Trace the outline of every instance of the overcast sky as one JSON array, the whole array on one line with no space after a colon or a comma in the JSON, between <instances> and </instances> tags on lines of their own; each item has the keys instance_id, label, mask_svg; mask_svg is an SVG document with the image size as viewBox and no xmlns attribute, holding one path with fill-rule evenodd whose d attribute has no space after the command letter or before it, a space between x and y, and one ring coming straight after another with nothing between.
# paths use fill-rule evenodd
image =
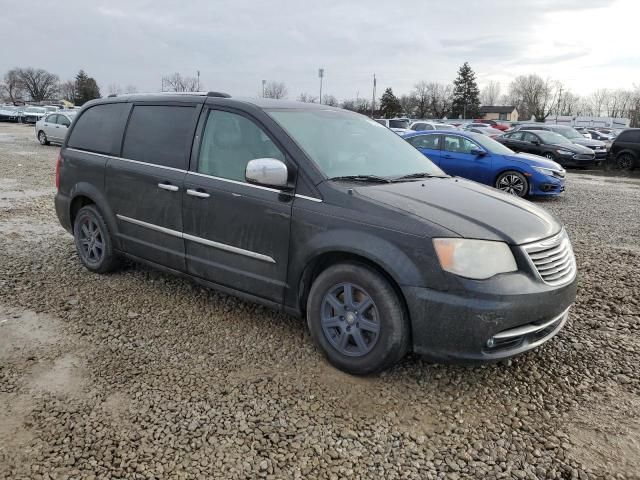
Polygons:
<instances>
[{"instance_id":1,"label":"overcast sky","mask_svg":"<svg viewBox=\"0 0 640 480\"><path fill-rule=\"evenodd\" d=\"M389 85L396 94L407 93L418 80L451 82L463 61L468 61L477 74L480 86L491 79L501 82L504 94L512 77L533 72L562 81L572 92L585 95L598 88L629 88L640 83L640 48L638 44L640 0L468 0L396 2L392 1L216 0L58 0L0 0L0 31L4 44L0 51L0 72L19 66L41 67L58 74L62 80L71 79L81 67L97 80L105 95L109 84L134 85L141 91L159 91L162 75L174 72L195 76L198 69L205 89L225 91L233 95L257 95L261 90L261 79L285 81L291 99L303 92L318 95L318 67L325 68L324 92L341 98L371 97L372 73L378 77L378 95Z\"/></svg>"}]
</instances>

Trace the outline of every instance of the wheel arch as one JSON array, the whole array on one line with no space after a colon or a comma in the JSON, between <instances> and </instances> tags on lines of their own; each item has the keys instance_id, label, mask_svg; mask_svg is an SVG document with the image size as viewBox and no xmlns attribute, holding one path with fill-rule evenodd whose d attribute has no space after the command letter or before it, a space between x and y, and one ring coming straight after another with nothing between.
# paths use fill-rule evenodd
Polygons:
<instances>
[{"instance_id":1,"label":"wheel arch","mask_svg":"<svg viewBox=\"0 0 640 480\"><path fill-rule=\"evenodd\" d=\"M390 271L379 263L362 254L351 251L338 249L322 252L309 259L302 272L298 284L298 308L300 313L304 315L306 311L306 305L311 287L315 279L324 271L333 265L340 263L354 263L363 265L370 268L380 274L391 285L402 305L410 325L409 311L407 303L398 281Z\"/></svg>"},{"instance_id":2,"label":"wheel arch","mask_svg":"<svg viewBox=\"0 0 640 480\"><path fill-rule=\"evenodd\" d=\"M87 205L94 204L101 212L108 226L113 238L111 239L115 248L120 249L119 240L117 234L117 224L115 215L109 206L107 201L103 194L93 185L85 182L82 182L75 185L70 192L69 215L72 230L78 210Z\"/></svg>"}]
</instances>

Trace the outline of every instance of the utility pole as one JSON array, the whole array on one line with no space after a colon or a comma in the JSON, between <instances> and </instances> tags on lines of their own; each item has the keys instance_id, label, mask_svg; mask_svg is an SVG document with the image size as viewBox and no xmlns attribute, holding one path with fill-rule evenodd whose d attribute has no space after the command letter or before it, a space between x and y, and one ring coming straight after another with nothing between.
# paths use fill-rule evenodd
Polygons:
<instances>
[{"instance_id":1,"label":"utility pole","mask_svg":"<svg viewBox=\"0 0 640 480\"><path fill-rule=\"evenodd\" d=\"M323 68L319 68L318 73L320 81L319 102L319 104L322 104L322 86L324 73L324 69Z\"/></svg>"},{"instance_id":2,"label":"utility pole","mask_svg":"<svg viewBox=\"0 0 640 480\"><path fill-rule=\"evenodd\" d=\"M373 90L372 99L371 114L371 118L374 118L375 105L376 89L376 77L374 72L373 77Z\"/></svg>"},{"instance_id":3,"label":"utility pole","mask_svg":"<svg viewBox=\"0 0 640 480\"><path fill-rule=\"evenodd\" d=\"M197 90L199 93L200 89L200 72L201 71L197 70Z\"/></svg>"},{"instance_id":4,"label":"utility pole","mask_svg":"<svg viewBox=\"0 0 640 480\"><path fill-rule=\"evenodd\" d=\"M263 79L262 82L262 98L265 98L265 94L266 80Z\"/></svg>"}]
</instances>

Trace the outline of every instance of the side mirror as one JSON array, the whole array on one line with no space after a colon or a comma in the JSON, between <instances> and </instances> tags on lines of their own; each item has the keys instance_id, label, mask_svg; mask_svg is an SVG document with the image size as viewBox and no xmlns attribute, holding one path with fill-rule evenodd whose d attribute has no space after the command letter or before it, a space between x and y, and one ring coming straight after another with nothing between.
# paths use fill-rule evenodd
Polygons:
<instances>
[{"instance_id":1,"label":"side mirror","mask_svg":"<svg viewBox=\"0 0 640 480\"><path fill-rule=\"evenodd\" d=\"M540 145L540 141L538 140L533 140L531 143L534 145L538 146Z\"/></svg>"},{"instance_id":2,"label":"side mirror","mask_svg":"<svg viewBox=\"0 0 640 480\"><path fill-rule=\"evenodd\" d=\"M482 156L486 155L487 152L484 150L478 148L474 148L469 152L473 155L478 156Z\"/></svg>"},{"instance_id":3,"label":"side mirror","mask_svg":"<svg viewBox=\"0 0 640 480\"><path fill-rule=\"evenodd\" d=\"M267 186L283 188L287 186L288 174L287 166L280 160L272 158L260 158L249 161L246 167L245 176L247 182Z\"/></svg>"}]
</instances>

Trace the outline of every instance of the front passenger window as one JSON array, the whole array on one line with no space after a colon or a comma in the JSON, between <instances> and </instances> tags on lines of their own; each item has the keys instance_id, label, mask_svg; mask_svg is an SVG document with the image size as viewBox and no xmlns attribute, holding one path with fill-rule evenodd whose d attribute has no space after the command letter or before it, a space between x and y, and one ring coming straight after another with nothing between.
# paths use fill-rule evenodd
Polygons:
<instances>
[{"instance_id":1,"label":"front passenger window","mask_svg":"<svg viewBox=\"0 0 640 480\"><path fill-rule=\"evenodd\" d=\"M274 158L284 161L284 155L269 137L254 122L243 116L225 111L211 110L208 116L200 148L197 172L230 180L245 182L245 172L247 163L252 159L265 158Z\"/></svg>"}]
</instances>

